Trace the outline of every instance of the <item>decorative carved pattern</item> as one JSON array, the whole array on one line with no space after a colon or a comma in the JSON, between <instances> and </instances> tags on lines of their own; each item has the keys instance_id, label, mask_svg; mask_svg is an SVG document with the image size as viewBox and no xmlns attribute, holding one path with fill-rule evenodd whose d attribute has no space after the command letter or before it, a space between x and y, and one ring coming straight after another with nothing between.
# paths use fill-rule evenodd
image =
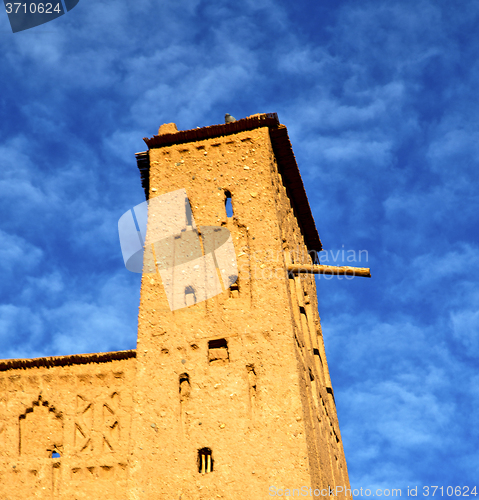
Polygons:
<instances>
[{"instance_id":1,"label":"decorative carved pattern","mask_svg":"<svg viewBox=\"0 0 479 500\"><path fill-rule=\"evenodd\" d=\"M71 479L74 481L82 481L82 482L93 479L122 480L127 479L127 464L124 463L95 466L77 467L71 467Z\"/></svg>"},{"instance_id":2,"label":"decorative carved pattern","mask_svg":"<svg viewBox=\"0 0 479 500\"><path fill-rule=\"evenodd\" d=\"M113 392L106 402L103 405L103 420L102 424L103 442L103 447L105 451L116 451L120 440L120 425L119 418L120 396L118 392Z\"/></svg>"},{"instance_id":3,"label":"decorative carved pattern","mask_svg":"<svg viewBox=\"0 0 479 500\"><path fill-rule=\"evenodd\" d=\"M92 429L93 431L93 403L91 402L81 395L77 395L76 400L76 409L74 433L74 448L76 452L87 452L93 450Z\"/></svg>"},{"instance_id":4,"label":"decorative carved pattern","mask_svg":"<svg viewBox=\"0 0 479 500\"><path fill-rule=\"evenodd\" d=\"M51 453L54 451L62 452L63 446L63 425L62 416L48 401L44 401L40 394L38 399L32 402L32 406L27 408L24 413L19 416L19 454L22 455L40 457L51 457Z\"/></svg>"}]
</instances>

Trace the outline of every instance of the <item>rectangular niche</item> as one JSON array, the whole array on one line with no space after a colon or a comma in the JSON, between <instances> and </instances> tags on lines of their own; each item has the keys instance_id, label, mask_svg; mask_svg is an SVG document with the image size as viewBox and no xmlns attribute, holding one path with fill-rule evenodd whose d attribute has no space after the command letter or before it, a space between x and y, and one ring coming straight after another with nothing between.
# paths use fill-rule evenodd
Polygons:
<instances>
[{"instance_id":1,"label":"rectangular niche","mask_svg":"<svg viewBox=\"0 0 479 500\"><path fill-rule=\"evenodd\" d=\"M229 356L227 343L226 339L216 339L208 342L208 361L211 363L229 363Z\"/></svg>"},{"instance_id":2,"label":"rectangular niche","mask_svg":"<svg viewBox=\"0 0 479 500\"><path fill-rule=\"evenodd\" d=\"M239 287L237 282L236 282L230 286L230 298L238 298L239 296Z\"/></svg>"}]
</instances>

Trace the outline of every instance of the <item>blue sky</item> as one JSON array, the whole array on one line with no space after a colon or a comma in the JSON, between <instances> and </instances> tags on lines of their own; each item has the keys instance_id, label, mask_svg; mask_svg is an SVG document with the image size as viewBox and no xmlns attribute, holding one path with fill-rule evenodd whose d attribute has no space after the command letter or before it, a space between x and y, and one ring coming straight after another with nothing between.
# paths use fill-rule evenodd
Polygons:
<instances>
[{"instance_id":1,"label":"blue sky","mask_svg":"<svg viewBox=\"0 0 479 500\"><path fill-rule=\"evenodd\" d=\"M226 111L238 118L260 112L276 112L288 129L324 248L336 252L341 249L368 250L368 263L373 279L318 279L319 307L351 483L354 488L403 488L430 485L479 487L479 337L478 239L479 96L479 5L476 1L276 0L215 1L81 0L74 10L50 23L12 35L6 13L0 16L0 270L0 358L31 357L135 348L140 278L123 267L116 222L125 211L144 200L134 153L145 149L142 137L154 135L162 123L175 121L180 130L222 123Z\"/></svg>"}]
</instances>

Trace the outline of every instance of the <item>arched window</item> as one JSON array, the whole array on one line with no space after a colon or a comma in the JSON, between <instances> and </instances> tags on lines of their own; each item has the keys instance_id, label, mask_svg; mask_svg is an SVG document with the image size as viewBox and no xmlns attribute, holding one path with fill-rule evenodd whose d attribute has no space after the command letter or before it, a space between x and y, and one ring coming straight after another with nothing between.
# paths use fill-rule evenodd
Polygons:
<instances>
[{"instance_id":1,"label":"arched window","mask_svg":"<svg viewBox=\"0 0 479 500\"><path fill-rule=\"evenodd\" d=\"M186 373L184 373L180 375L179 380L179 386L180 402L184 402L189 396L190 392L190 386L189 375Z\"/></svg>"},{"instance_id":2,"label":"arched window","mask_svg":"<svg viewBox=\"0 0 479 500\"><path fill-rule=\"evenodd\" d=\"M227 217L230 218L234 215L232 203L231 194L227 189L225 192L225 208Z\"/></svg>"}]
</instances>

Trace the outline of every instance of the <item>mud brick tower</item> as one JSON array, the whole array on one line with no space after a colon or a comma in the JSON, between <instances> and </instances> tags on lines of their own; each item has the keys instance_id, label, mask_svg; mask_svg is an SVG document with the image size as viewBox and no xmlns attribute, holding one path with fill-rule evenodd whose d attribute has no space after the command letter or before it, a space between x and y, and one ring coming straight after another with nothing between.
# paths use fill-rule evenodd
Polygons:
<instances>
[{"instance_id":1,"label":"mud brick tower","mask_svg":"<svg viewBox=\"0 0 479 500\"><path fill-rule=\"evenodd\" d=\"M238 281L211 298L171 311L160 273L143 274L136 350L119 352L0 362L0 499L41 498L124 500L151 499L268 499L279 490L305 487L322 490L339 486L350 488L320 325L314 275L288 273L288 264L313 264L309 252L321 250L321 245L285 126L279 124L276 114L259 114L235 122L179 132L174 124L163 125L155 137L146 140L149 150L136 156L147 200L184 188L197 226L215 226L228 229L232 237L238 270ZM148 232L156 222L149 216Z\"/></svg>"}]
</instances>

